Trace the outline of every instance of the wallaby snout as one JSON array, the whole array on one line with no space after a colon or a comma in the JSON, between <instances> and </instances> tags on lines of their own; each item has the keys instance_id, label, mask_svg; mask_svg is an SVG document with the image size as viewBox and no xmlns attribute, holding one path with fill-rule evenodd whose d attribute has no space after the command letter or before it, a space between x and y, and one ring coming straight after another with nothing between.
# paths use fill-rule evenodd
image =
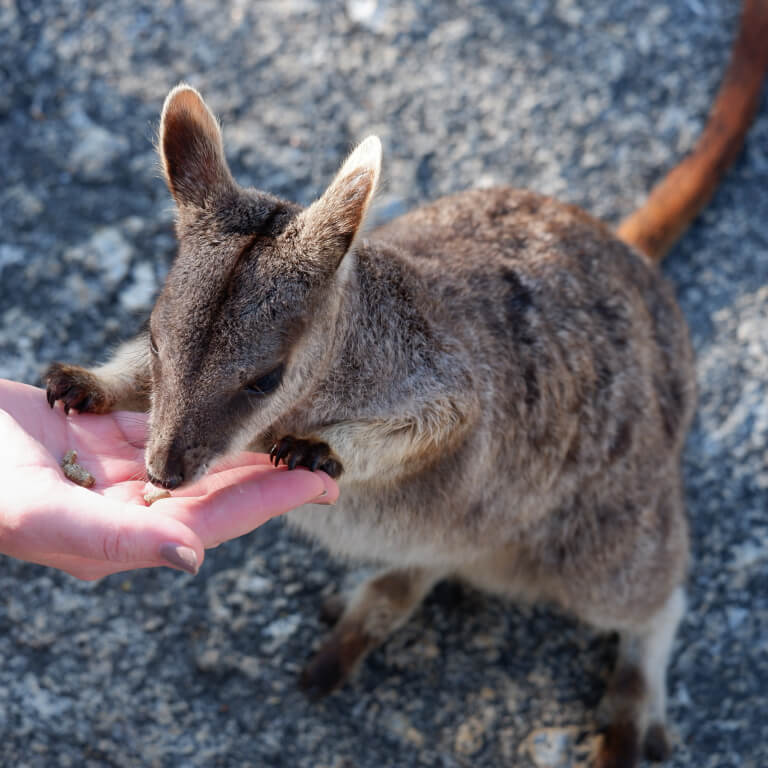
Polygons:
<instances>
[{"instance_id":1,"label":"wallaby snout","mask_svg":"<svg viewBox=\"0 0 768 768\"><path fill-rule=\"evenodd\" d=\"M153 484L172 490L182 485L190 476L184 465L184 447L177 438L168 445L147 453L146 465L148 478Z\"/></svg>"},{"instance_id":2,"label":"wallaby snout","mask_svg":"<svg viewBox=\"0 0 768 768\"><path fill-rule=\"evenodd\" d=\"M153 409L152 419L153 423L145 456L145 464L149 480L156 485L172 490L186 484L193 482L205 473L214 459L225 452L226 446L219 444L216 439L216 432L208 420L209 415L204 410L194 411L191 418L182 411L163 407L162 403Z\"/></svg>"}]
</instances>

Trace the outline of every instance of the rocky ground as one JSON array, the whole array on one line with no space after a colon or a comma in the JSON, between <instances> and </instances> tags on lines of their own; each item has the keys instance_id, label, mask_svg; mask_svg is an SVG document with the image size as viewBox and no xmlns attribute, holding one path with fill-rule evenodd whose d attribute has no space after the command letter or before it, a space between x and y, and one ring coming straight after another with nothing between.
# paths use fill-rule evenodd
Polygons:
<instances>
[{"instance_id":1,"label":"rocky ground","mask_svg":"<svg viewBox=\"0 0 768 768\"><path fill-rule=\"evenodd\" d=\"M52 359L89 363L140 326L173 254L172 207L156 166L152 140L167 89L183 78L199 88L222 119L229 158L238 180L305 203L318 194L354 141L373 131L385 146L384 186L375 215L382 221L451 190L504 182L558 195L614 223L643 198L652 183L693 145L722 72L737 15L731 0L480 0L188 1L0 0L0 376L37 383L41 368ZM276 522L212 552L195 580L171 571L138 572L88 584L36 567L0 559L0 764L12 766L252 766L310 768L576 766L590 749L588 728L615 650L613 641L543 608L518 608L467 590L439 588L405 629L371 657L353 684L321 704L309 703L296 688L297 671L323 630L317 608L329 589L358 579ZM679 739L671 766L755 768L768 764L768 248L768 103L764 103L745 150L713 202L665 263L693 329L702 402L684 460L695 560L690 580L690 603L670 673L670 712Z\"/></svg>"}]
</instances>

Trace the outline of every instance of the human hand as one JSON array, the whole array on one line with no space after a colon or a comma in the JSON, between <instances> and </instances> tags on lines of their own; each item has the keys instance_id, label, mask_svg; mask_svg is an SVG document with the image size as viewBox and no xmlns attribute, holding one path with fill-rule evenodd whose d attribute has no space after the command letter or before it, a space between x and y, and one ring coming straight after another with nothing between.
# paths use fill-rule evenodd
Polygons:
<instances>
[{"instance_id":1,"label":"human hand","mask_svg":"<svg viewBox=\"0 0 768 768\"><path fill-rule=\"evenodd\" d=\"M335 482L323 473L272 467L266 454L243 453L214 468L208 475L147 508L143 499L145 482L144 453L147 419L143 414L120 412L103 415L71 413L68 417L60 408L50 409L43 390L0 378L0 553L63 570L78 578L91 580L124 570L164 565L196 573L204 558L204 550L251 531L274 516L307 502L333 503L339 494ZM93 488L82 488L65 477L58 462L70 448L78 451L77 461L95 477Z\"/></svg>"}]
</instances>

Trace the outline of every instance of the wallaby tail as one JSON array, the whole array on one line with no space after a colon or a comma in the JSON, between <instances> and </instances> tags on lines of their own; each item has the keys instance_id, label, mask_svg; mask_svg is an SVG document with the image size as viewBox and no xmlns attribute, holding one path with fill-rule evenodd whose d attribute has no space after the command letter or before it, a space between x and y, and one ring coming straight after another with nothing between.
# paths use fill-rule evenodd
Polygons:
<instances>
[{"instance_id":1,"label":"wallaby tail","mask_svg":"<svg viewBox=\"0 0 768 768\"><path fill-rule=\"evenodd\" d=\"M732 50L729 66L709 115L704 131L691 153L655 186L644 205L621 222L617 234L622 240L643 252L657 264L710 199L721 178L738 154L758 106L763 82L768 66L768 0L745 0L737 37Z\"/></svg>"}]
</instances>

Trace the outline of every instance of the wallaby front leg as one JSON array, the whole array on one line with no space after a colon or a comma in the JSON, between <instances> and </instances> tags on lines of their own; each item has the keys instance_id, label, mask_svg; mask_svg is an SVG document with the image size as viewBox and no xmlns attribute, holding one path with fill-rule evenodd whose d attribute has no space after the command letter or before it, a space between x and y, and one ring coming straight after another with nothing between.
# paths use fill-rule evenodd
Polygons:
<instances>
[{"instance_id":1,"label":"wallaby front leg","mask_svg":"<svg viewBox=\"0 0 768 768\"><path fill-rule=\"evenodd\" d=\"M383 477L390 481L424 467L446 453L466 435L474 421L475 401L441 395L428 401L415 404L388 418L337 422L315 428L301 440L289 436L285 449L285 463L329 470L319 463L326 462L337 478L343 469L344 480L348 482L380 481ZM274 455L281 453L281 441L277 440Z\"/></svg>"},{"instance_id":2,"label":"wallaby front leg","mask_svg":"<svg viewBox=\"0 0 768 768\"><path fill-rule=\"evenodd\" d=\"M91 369L57 362L51 364L44 375L48 401L52 408L57 400L61 400L67 414L71 408L81 412L104 413L116 410L149 411L150 375L150 350L148 333L143 333L135 338L121 345L107 363Z\"/></svg>"},{"instance_id":3,"label":"wallaby front leg","mask_svg":"<svg viewBox=\"0 0 768 768\"><path fill-rule=\"evenodd\" d=\"M370 651L382 643L391 633L404 624L435 584L446 575L445 571L423 568L394 569L379 574L361 585L352 596L331 634L302 672L301 685L310 695L318 697L327 695L346 681Z\"/></svg>"}]
</instances>

